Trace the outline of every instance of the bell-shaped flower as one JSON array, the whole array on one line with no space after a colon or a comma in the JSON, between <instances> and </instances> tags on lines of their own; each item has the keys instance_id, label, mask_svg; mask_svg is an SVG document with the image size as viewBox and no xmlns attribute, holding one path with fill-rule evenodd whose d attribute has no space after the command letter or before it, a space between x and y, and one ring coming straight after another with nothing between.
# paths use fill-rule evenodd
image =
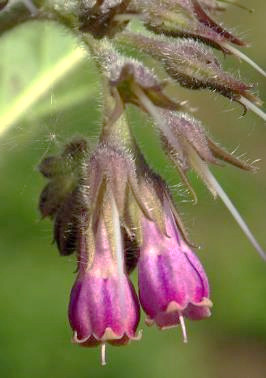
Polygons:
<instances>
[{"instance_id":1,"label":"bell-shaped flower","mask_svg":"<svg viewBox=\"0 0 266 378\"><path fill-rule=\"evenodd\" d=\"M209 286L206 274L198 258L191 250L182 238L181 233L177 225L169 203L169 199L165 197L163 202L163 206L165 225L165 234L161 231L156 223L143 217L142 222L142 232L143 242L140 248L140 255L138 263L139 277L139 296L141 304L148 317L147 324L151 324L156 323L159 328L163 329L181 324L184 336L184 341L186 341L186 333L184 323L184 317L194 320L202 319L210 316L210 308L212 304L209 298Z\"/></svg>"},{"instance_id":2,"label":"bell-shaped flower","mask_svg":"<svg viewBox=\"0 0 266 378\"><path fill-rule=\"evenodd\" d=\"M113 250L112 243L108 235L107 229L110 225L106 226L102 218L98 225L96 235L94 235L87 230L83 229L81 233L79 242L78 271L78 277L71 292L71 296L69 308L69 320L74 333L73 342L85 346L93 346L108 342L115 345L122 345L127 344L130 340L140 339L136 332L139 321L140 311L137 297L132 284L126 274L119 271L119 264ZM95 249L92 260L90 257L92 249Z\"/></svg>"}]
</instances>

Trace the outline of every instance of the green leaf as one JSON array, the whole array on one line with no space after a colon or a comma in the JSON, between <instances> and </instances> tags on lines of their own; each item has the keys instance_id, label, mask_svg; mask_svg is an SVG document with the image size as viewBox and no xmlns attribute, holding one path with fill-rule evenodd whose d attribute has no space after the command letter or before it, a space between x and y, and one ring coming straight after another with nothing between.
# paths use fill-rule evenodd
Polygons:
<instances>
[{"instance_id":1,"label":"green leaf","mask_svg":"<svg viewBox=\"0 0 266 378\"><path fill-rule=\"evenodd\" d=\"M0 67L0 137L4 135L10 128L24 119L35 120L48 114L54 114L58 111L68 108L94 95L97 89L96 85L84 86L84 76L81 72L81 66L86 63L87 51L77 46L77 41L63 29L52 23L34 23L20 26L0 39L0 54L1 58ZM92 75L87 75L88 83L92 82ZM65 84L64 88L60 90L59 84ZM67 79L71 73L71 80Z\"/></svg>"}]
</instances>

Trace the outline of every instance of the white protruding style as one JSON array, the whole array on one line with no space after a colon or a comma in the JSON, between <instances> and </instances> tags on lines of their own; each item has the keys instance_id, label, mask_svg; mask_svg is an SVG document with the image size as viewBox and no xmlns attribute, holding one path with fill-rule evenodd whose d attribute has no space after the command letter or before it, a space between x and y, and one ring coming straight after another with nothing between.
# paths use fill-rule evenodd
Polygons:
<instances>
[{"instance_id":1,"label":"white protruding style","mask_svg":"<svg viewBox=\"0 0 266 378\"><path fill-rule=\"evenodd\" d=\"M187 334L186 329L185 321L183 316L180 314L179 316L180 324L183 336L183 342L186 343L188 342Z\"/></svg>"},{"instance_id":2,"label":"white protruding style","mask_svg":"<svg viewBox=\"0 0 266 378\"><path fill-rule=\"evenodd\" d=\"M104 366L106 365L106 345L107 344L103 343L101 345L101 365Z\"/></svg>"}]
</instances>

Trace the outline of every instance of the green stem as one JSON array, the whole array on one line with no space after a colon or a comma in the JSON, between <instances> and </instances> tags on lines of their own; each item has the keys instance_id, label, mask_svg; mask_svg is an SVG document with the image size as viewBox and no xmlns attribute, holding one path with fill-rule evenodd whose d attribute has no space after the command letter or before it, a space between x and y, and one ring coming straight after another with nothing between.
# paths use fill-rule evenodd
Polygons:
<instances>
[{"instance_id":1,"label":"green stem","mask_svg":"<svg viewBox=\"0 0 266 378\"><path fill-rule=\"evenodd\" d=\"M124 110L125 105L122 100L116 88L111 88L109 84L109 69L113 59L116 59L117 54L111 43L106 40L100 41L96 40L91 36L87 34L83 34L83 41L88 47L96 62L101 78L103 103L103 124L100 137L100 141L104 143L111 143L128 148L135 151L136 149L136 145L126 118L125 109Z\"/></svg>"},{"instance_id":2,"label":"green stem","mask_svg":"<svg viewBox=\"0 0 266 378\"><path fill-rule=\"evenodd\" d=\"M135 151L135 142L130 129L126 116L124 106L118 92L114 91L114 95L116 93L116 98L112 95L110 89L107 77L102 77L103 101L103 112L104 116L103 125L102 131L100 137L100 141L105 142L112 143L112 142L119 145L130 149Z\"/></svg>"}]
</instances>

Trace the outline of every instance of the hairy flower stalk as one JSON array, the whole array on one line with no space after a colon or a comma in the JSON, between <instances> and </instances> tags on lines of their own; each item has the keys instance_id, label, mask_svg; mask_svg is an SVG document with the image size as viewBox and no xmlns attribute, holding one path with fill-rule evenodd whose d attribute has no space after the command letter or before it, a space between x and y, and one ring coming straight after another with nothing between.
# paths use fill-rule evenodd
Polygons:
<instances>
[{"instance_id":1,"label":"hairy flower stalk","mask_svg":"<svg viewBox=\"0 0 266 378\"><path fill-rule=\"evenodd\" d=\"M0 33L8 30L19 23L35 19L43 19L56 21L75 34L96 63L102 84L102 128L97 145L92 146L85 137L75 139L66 145L61 154L46 157L40 165L40 171L49 182L41 193L39 207L42 216L54 220L54 240L62 256L76 253L77 263L77 276L70 295L69 320L73 333L73 342L86 347L100 346L102 366L106 364L106 345L125 345L141 336L137 330L140 318L140 304L146 314L148 325L155 324L161 329L178 326L182 330L184 342L188 342L185 320L198 320L210 317L212 305L207 275L195 253L166 184L157 173L152 171L143 156L142 150L133 135L131 122L127 114L127 107L134 106L150 117L159 137L162 148L177 169L181 179L188 186L196 201L196 194L188 178L188 172L193 168L213 194L221 198L261 257L266 260L265 253L209 168L209 163L221 166L227 163L247 171L255 171L254 166L226 151L207 134L201 122L192 116L186 100L172 98L167 90L172 86L180 85L190 89L216 91L230 100L238 102L265 120L265 113L259 108L261 101L253 92L253 86L244 82L225 71L212 51L212 47L245 60L265 76L265 71L232 45L244 47L246 43L216 21L216 14L225 9L223 2L212 0L90 0L67 2L29 1L19 4L0 2ZM129 276L136 268L138 272L138 296ZM143 53L155 64L143 63ZM135 19L142 26L136 31ZM130 54L131 49L135 50L134 59ZM159 75L164 70L165 80Z\"/></svg>"}]
</instances>

